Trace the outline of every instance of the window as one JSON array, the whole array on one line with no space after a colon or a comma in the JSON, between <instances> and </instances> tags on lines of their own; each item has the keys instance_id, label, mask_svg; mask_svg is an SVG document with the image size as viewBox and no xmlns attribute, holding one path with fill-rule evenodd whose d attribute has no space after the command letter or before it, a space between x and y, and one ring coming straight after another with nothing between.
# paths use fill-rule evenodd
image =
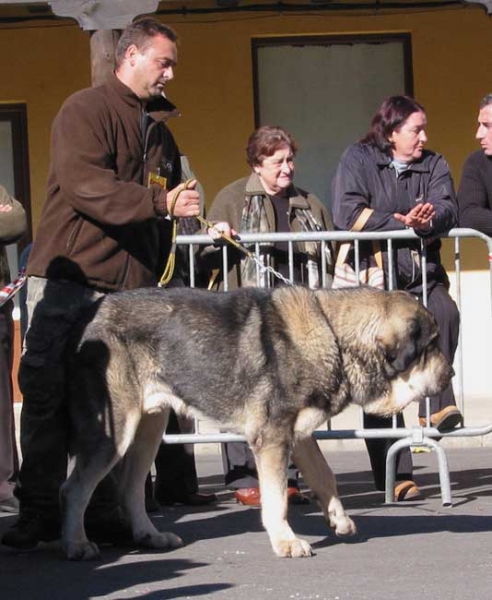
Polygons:
<instances>
[{"instance_id":1,"label":"window","mask_svg":"<svg viewBox=\"0 0 492 600\"><path fill-rule=\"evenodd\" d=\"M296 162L296 184L313 192L329 207L331 182L340 156L345 148L362 137L368 130L371 117L386 96L404 93L411 95L413 91L411 56L411 39L409 34L387 34L389 35L319 36L252 39L252 43L256 125L280 125L291 133L301 147Z\"/></svg>"}]
</instances>

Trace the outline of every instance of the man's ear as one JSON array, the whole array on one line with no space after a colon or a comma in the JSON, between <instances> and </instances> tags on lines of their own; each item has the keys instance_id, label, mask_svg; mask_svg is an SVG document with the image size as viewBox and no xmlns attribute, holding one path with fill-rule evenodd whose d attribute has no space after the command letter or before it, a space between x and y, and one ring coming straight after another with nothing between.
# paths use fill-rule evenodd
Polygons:
<instances>
[{"instance_id":1,"label":"man's ear","mask_svg":"<svg viewBox=\"0 0 492 600\"><path fill-rule=\"evenodd\" d=\"M134 66L137 56L138 52L139 53L138 49L135 44L131 44L126 50L125 53L125 58L129 63L132 66Z\"/></svg>"}]
</instances>

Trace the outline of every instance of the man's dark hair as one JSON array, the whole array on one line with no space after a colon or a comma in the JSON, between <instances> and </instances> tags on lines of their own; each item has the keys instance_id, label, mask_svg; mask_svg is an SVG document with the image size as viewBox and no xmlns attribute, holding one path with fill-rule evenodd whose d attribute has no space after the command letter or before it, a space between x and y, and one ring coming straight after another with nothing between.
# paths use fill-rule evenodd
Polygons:
<instances>
[{"instance_id":1,"label":"man's dark hair","mask_svg":"<svg viewBox=\"0 0 492 600\"><path fill-rule=\"evenodd\" d=\"M126 51L131 45L135 45L139 51L144 51L151 39L157 35L161 35L166 37L176 44L178 37L173 29L151 17L143 17L128 25L123 31L119 39L115 53L115 58L116 68L120 65L124 58Z\"/></svg>"},{"instance_id":2,"label":"man's dark hair","mask_svg":"<svg viewBox=\"0 0 492 600\"><path fill-rule=\"evenodd\" d=\"M398 131L408 118L415 112L421 112L425 113L425 108L411 97L399 95L386 98L372 118L370 129L368 133L360 140L363 143L375 146L388 155L394 144L388 140L394 131Z\"/></svg>"},{"instance_id":3,"label":"man's dark hair","mask_svg":"<svg viewBox=\"0 0 492 600\"><path fill-rule=\"evenodd\" d=\"M480 110L486 107L487 106L492 105L492 94L488 94L481 100L480 105Z\"/></svg>"}]
</instances>

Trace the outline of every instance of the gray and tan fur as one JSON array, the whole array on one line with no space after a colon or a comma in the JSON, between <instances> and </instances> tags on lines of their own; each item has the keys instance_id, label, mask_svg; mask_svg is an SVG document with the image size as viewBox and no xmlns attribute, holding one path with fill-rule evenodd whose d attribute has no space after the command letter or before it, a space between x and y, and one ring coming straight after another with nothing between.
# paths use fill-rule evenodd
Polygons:
<instances>
[{"instance_id":1,"label":"gray and tan fur","mask_svg":"<svg viewBox=\"0 0 492 600\"><path fill-rule=\"evenodd\" d=\"M312 555L308 542L295 536L287 521L286 470L290 453L317 499L328 523L338 536L354 534L355 526L340 503L333 474L311 433L351 401L379 414L389 415L399 411L410 402L438 393L448 385L453 371L439 349L437 327L432 315L406 292L380 292L369 288L315 292L301 287L283 287L272 290L243 289L225 293L183 289L168 290L148 289L109 295L80 326L69 354L70 382L69 402L74 433L75 470L61 490L64 519L62 544L68 558L89 559L98 555L98 548L85 537L83 514L96 484L124 456L121 483L121 502L131 525L135 543L148 547L168 549L183 545L175 534L157 532L144 510L144 483L165 428L169 408L192 415L203 415L245 435L255 454L261 487L262 519L276 555L298 557Z\"/></svg>"}]
</instances>

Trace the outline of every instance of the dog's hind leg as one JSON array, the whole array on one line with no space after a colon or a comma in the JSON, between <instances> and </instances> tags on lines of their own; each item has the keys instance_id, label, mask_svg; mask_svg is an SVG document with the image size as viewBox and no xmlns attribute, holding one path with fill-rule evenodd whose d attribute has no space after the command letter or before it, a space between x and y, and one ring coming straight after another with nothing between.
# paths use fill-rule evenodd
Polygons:
<instances>
[{"instance_id":1,"label":"dog's hind leg","mask_svg":"<svg viewBox=\"0 0 492 600\"><path fill-rule=\"evenodd\" d=\"M335 476L325 459L314 437L304 437L296 439L293 449L293 459L296 465L300 470L304 479L315 495L322 509L328 524L333 528L338 536L352 535L356 533L356 527L354 523L346 513L338 495Z\"/></svg>"},{"instance_id":2,"label":"dog's hind leg","mask_svg":"<svg viewBox=\"0 0 492 600\"><path fill-rule=\"evenodd\" d=\"M148 413L143 415L136 433L134 441L124 458L120 484L122 505L130 520L134 540L139 546L157 549L174 549L183 546L183 541L176 534L160 532L156 529L147 515L145 508L145 480L156 454L164 431L167 424L168 410L163 413Z\"/></svg>"},{"instance_id":3,"label":"dog's hind leg","mask_svg":"<svg viewBox=\"0 0 492 600\"><path fill-rule=\"evenodd\" d=\"M63 517L62 540L62 549L69 560L91 560L99 557L99 551L98 546L87 538L84 525L84 515L91 497L97 485L111 470L116 464L120 458L113 443L107 439L99 440L96 446L98 451L85 452L80 451L76 457L74 469L60 490L60 504Z\"/></svg>"},{"instance_id":4,"label":"dog's hind leg","mask_svg":"<svg viewBox=\"0 0 492 600\"><path fill-rule=\"evenodd\" d=\"M271 444L261 448L255 455L260 484L262 512L262 522L269 536L272 547L276 555L280 557L305 557L313 554L309 543L305 540L296 537L287 520L288 503L287 498L287 467L289 455L289 449L287 445L281 444Z\"/></svg>"}]
</instances>

